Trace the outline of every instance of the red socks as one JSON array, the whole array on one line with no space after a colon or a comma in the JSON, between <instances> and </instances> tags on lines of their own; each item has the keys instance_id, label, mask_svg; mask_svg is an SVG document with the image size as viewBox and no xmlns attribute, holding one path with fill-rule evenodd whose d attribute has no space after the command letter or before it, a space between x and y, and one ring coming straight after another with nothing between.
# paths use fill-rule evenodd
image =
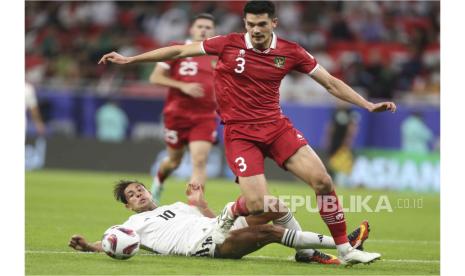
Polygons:
<instances>
[{"instance_id":1,"label":"red socks","mask_svg":"<svg viewBox=\"0 0 465 276\"><path fill-rule=\"evenodd\" d=\"M233 214L235 217L240 216L248 216L249 214L249 212L246 206L245 198L243 196L239 196L235 202L231 207L231 210Z\"/></svg>"},{"instance_id":2,"label":"red socks","mask_svg":"<svg viewBox=\"0 0 465 276\"><path fill-rule=\"evenodd\" d=\"M317 195L317 199L320 215L328 227L333 238L336 244L337 245L346 243L348 241L346 233L346 225L344 213L334 190L330 194L324 195Z\"/></svg>"},{"instance_id":3,"label":"red socks","mask_svg":"<svg viewBox=\"0 0 465 276\"><path fill-rule=\"evenodd\" d=\"M162 171L158 171L157 175L160 182L160 184L164 184L163 183L166 178L167 177L160 172Z\"/></svg>"}]
</instances>

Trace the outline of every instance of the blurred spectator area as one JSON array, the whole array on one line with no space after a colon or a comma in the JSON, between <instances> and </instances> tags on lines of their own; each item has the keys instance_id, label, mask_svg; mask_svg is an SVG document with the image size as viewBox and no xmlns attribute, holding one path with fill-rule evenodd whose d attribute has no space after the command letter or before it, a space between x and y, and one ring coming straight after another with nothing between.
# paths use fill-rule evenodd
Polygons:
<instances>
[{"instance_id":1,"label":"blurred spectator area","mask_svg":"<svg viewBox=\"0 0 465 276\"><path fill-rule=\"evenodd\" d=\"M57 136L91 138L96 137L98 129L96 118L99 109L109 100L117 102L120 109L126 114L128 123L125 138L130 140L163 139L164 135L162 120L163 99L120 96L109 98L96 95L91 91L73 91L58 89L39 88L37 92L43 118L46 123L48 136ZM425 124L432 132L433 139L432 144L440 137L440 112L439 108L426 104L399 104L395 116L389 113L371 113L360 108L353 108L359 118L358 129L353 142L354 149L377 148L400 149L401 145L402 130L401 125L413 113L420 114ZM328 123L332 117L335 106L331 104L316 104L311 106L298 103L282 103L282 110L292 121L295 127L301 131L313 147L321 150L326 144L326 138L324 134ZM222 142L222 125L219 125L218 132Z\"/></svg>"},{"instance_id":2,"label":"blurred spectator area","mask_svg":"<svg viewBox=\"0 0 465 276\"><path fill-rule=\"evenodd\" d=\"M117 94L135 96L164 97L165 89L149 85L147 80L154 64L127 66L111 66L96 65L101 54L115 50L126 55L132 55L184 39L192 15L202 12L209 12L217 16L217 33L243 32L242 13L243 1L223 1L211 2L199 1L181 2L175 1L141 2L104 1L92 2L49 2L27 1L25 5L26 78L37 86L59 88L72 88L76 91L95 91L101 95ZM354 1L298 2L277 2L279 25L275 33L284 38L295 41L305 47L331 73L342 79L361 93L371 98L395 99L409 102L424 101L438 104L440 87L439 44L440 25L439 20L440 6L439 1ZM326 101L330 98L321 88L305 79L299 74L289 74L283 83L281 89L283 101L313 102Z\"/></svg>"}]
</instances>

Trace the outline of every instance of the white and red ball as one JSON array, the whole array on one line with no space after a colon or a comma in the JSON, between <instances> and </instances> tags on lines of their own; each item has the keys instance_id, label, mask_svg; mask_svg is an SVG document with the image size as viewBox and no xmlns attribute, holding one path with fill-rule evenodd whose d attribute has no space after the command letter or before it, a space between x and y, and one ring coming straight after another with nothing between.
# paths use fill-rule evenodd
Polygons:
<instances>
[{"instance_id":1,"label":"white and red ball","mask_svg":"<svg viewBox=\"0 0 465 276\"><path fill-rule=\"evenodd\" d=\"M139 251L140 243L140 238L138 234L132 229L118 225L115 225L106 230L102 238L102 247L105 253L109 256L113 258L122 260L131 258L133 256Z\"/></svg>"}]
</instances>

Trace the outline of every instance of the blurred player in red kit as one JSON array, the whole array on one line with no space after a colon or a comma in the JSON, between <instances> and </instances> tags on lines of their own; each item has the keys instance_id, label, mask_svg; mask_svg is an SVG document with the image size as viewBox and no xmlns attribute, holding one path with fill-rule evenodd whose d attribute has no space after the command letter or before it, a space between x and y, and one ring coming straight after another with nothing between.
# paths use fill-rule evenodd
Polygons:
<instances>
[{"instance_id":1,"label":"blurred player in red kit","mask_svg":"<svg viewBox=\"0 0 465 276\"><path fill-rule=\"evenodd\" d=\"M197 183L203 186L206 180L206 164L212 145L217 140L216 103L213 88L213 74L217 59L215 56L198 56L166 61L157 63L150 77L151 83L169 87L168 95L163 109L165 133L165 140L168 155L161 163L152 183L152 195L154 200L158 205L163 188L163 183L166 179L180 164L187 144L190 153L192 168L190 183ZM172 45L186 45L204 40L213 36L215 29L214 16L205 13L196 15L192 20L189 32L191 38L182 43L172 43Z\"/></svg>"},{"instance_id":2,"label":"blurred player in red kit","mask_svg":"<svg viewBox=\"0 0 465 276\"><path fill-rule=\"evenodd\" d=\"M229 230L237 217L264 212L270 198L264 173L264 157L270 157L284 169L289 171L313 188L316 194L320 215L328 227L335 242L341 262L347 264L368 263L380 258L381 254L360 251L352 247L346 238L346 224L343 209L337 198L332 180L322 162L302 135L282 113L279 103L279 85L285 75L292 70L307 74L338 98L366 109L371 112L395 111L396 107L393 102L372 103L366 100L342 81L329 74L310 53L297 44L277 37L273 30L278 24L274 4L269 1L249 1L244 8L244 21L247 32L214 37L201 42L188 45L162 48L132 57L126 57L114 52L104 55L98 63L112 62L120 64L177 59L190 56L215 55L219 58L215 73L214 85L220 116L224 124L225 150L227 160L230 167L236 175L242 194L237 200L226 205L218 220L216 229L213 235L213 242L220 244L227 238ZM301 229L290 211L286 216L273 222L289 229ZM289 241L293 239L291 231L284 235L284 240Z\"/></svg>"}]
</instances>

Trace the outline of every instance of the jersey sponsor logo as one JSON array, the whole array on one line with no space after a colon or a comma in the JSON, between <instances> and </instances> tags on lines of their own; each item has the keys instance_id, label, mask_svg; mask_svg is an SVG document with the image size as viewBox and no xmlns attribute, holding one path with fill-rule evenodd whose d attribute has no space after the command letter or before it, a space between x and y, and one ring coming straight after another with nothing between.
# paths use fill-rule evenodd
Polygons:
<instances>
[{"instance_id":1,"label":"jersey sponsor logo","mask_svg":"<svg viewBox=\"0 0 465 276\"><path fill-rule=\"evenodd\" d=\"M285 65L285 59L287 58L280 56L278 56L274 58L274 62L276 67L281 68Z\"/></svg>"},{"instance_id":2,"label":"jersey sponsor logo","mask_svg":"<svg viewBox=\"0 0 465 276\"><path fill-rule=\"evenodd\" d=\"M215 69L217 64L217 60L215 59L213 60L211 60L211 66L214 70Z\"/></svg>"},{"instance_id":3,"label":"jersey sponsor logo","mask_svg":"<svg viewBox=\"0 0 465 276\"><path fill-rule=\"evenodd\" d=\"M244 57L245 55L245 51L246 50L242 49L240 50L239 51L238 57L239 56L240 57Z\"/></svg>"}]
</instances>

